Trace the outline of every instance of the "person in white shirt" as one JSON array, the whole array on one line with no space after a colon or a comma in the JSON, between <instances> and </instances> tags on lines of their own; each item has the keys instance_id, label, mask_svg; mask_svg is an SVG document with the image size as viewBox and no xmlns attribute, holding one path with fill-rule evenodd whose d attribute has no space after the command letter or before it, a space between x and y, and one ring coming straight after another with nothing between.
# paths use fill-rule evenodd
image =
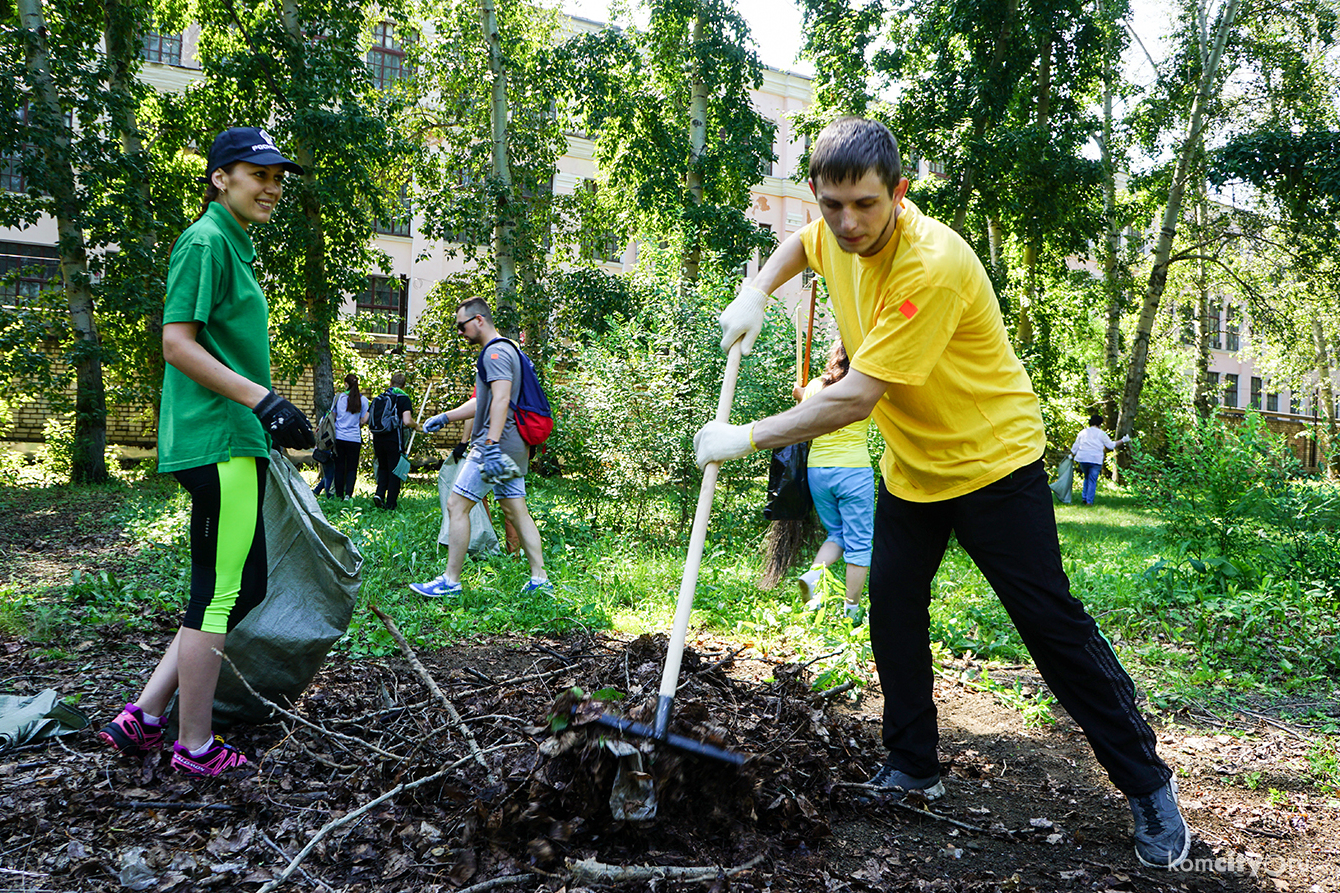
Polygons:
<instances>
[{"instance_id":1,"label":"person in white shirt","mask_svg":"<svg viewBox=\"0 0 1340 893\"><path fill-rule=\"evenodd\" d=\"M1129 434L1118 441L1113 441L1102 428L1104 421L1102 415L1094 413L1089 417L1089 426L1078 433L1070 452L1084 473L1084 481L1082 491L1082 501L1084 505L1093 505L1096 494L1097 481L1105 460L1105 453L1130 441Z\"/></svg>"}]
</instances>

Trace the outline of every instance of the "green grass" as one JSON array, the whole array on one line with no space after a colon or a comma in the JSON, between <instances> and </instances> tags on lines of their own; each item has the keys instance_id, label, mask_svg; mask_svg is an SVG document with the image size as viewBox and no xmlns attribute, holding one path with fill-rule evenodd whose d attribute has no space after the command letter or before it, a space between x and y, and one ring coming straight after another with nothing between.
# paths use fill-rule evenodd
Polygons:
<instances>
[{"instance_id":1,"label":"green grass","mask_svg":"<svg viewBox=\"0 0 1340 893\"><path fill-rule=\"evenodd\" d=\"M601 506L601 528L592 530L576 483L530 476L528 504L540 528L554 594L521 596L529 571L521 556L499 555L466 562L464 597L445 601L423 599L406 588L411 581L430 579L445 568L446 550L435 543L441 519L434 476L413 476L393 513L372 508L367 480L352 503L321 502L332 522L351 537L364 557L360 606L376 605L389 614L418 648L443 647L493 633L555 634L584 629L631 634L670 630L689 537L673 490L652 491L641 506ZM1328 699L1334 682L1323 672L1308 671L1306 656L1275 627L1286 622L1322 623L1298 586L1282 580L1259 592L1236 591L1230 580L1180 569L1176 578L1151 572L1161 561L1159 523L1129 495L1104 483L1096 507L1057 506L1063 558L1075 594L1085 603L1158 710L1195 703L1216 708L1250 702L1255 710L1306 694ZM65 587L39 592L0 587L0 629L56 650L72 642L71 621L90 627L170 631L186 599L188 500L169 478L152 476L131 486L78 489L63 487L0 488L0 508L21 497L36 506L92 497L117 503L110 514L87 513L86 524L121 528L134 544L120 567L82 573ZM759 591L762 485L759 481L718 498L699 577L694 627L751 644L766 654L791 649L810 661L822 687L873 676L867 627L852 629L840 611L804 612L798 588L787 582L771 593ZM952 544L935 583L931 629L937 652L1011 663L1027 662L1027 653L994 594L963 551ZM372 612L358 609L348 634L336 645L354 656L386 654L396 646ZM1048 701L988 680L982 683L1039 723L1049 720Z\"/></svg>"}]
</instances>

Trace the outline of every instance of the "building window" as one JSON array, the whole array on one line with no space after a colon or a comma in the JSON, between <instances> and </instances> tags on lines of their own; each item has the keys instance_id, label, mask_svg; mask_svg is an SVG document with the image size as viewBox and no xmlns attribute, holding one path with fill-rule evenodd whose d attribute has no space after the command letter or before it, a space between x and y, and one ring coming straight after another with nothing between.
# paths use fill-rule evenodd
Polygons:
<instances>
[{"instance_id":1,"label":"building window","mask_svg":"<svg viewBox=\"0 0 1340 893\"><path fill-rule=\"evenodd\" d=\"M58 285L60 279L59 252L54 246L37 245L11 242L0 242L0 305L7 307L18 307L33 303L42 290Z\"/></svg>"},{"instance_id":2,"label":"building window","mask_svg":"<svg viewBox=\"0 0 1340 893\"><path fill-rule=\"evenodd\" d=\"M1206 379L1206 389L1210 403L1216 405L1219 401L1219 381L1220 375L1216 372L1208 372Z\"/></svg>"},{"instance_id":3,"label":"building window","mask_svg":"<svg viewBox=\"0 0 1340 893\"><path fill-rule=\"evenodd\" d=\"M369 277L369 287L356 301L355 315L373 317L372 323L367 330L372 333L396 335L403 333L407 317L408 277L390 277L373 275Z\"/></svg>"},{"instance_id":4,"label":"building window","mask_svg":"<svg viewBox=\"0 0 1340 893\"><path fill-rule=\"evenodd\" d=\"M1238 388L1239 378L1239 374L1226 374L1224 377L1225 382L1223 394L1224 394L1224 400L1223 405L1228 408L1237 408L1239 404Z\"/></svg>"},{"instance_id":5,"label":"building window","mask_svg":"<svg viewBox=\"0 0 1340 893\"><path fill-rule=\"evenodd\" d=\"M26 192L26 182L21 169L22 159L19 154L6 154L0 157L0 188L8 192L22 194Z\"/></svg>"},{"instance_id":6,"label":"building window","mask_svg":"<svg viewBox=\"0 0 1340 893\"><path fill-rule=\"evenodd\" d=\"M1210 347L1213 349L1222 349L1222 339L1221 320L1219 312L1216 310L1208 319L1210 334Z\"/></svg>"},{"instance_id":7,"label":"building window","mask_svg":"<svg viewBox=\"0 0 1340 893\"><path fill-rule=\"evenodd\" d=\"M1250 385L1250 404L1251 408L1259 410L1262 406L1263 379L1252 375Z\"/></svg>"},{"instance_id":8,"label":"building window","mask_svg":"<svg viewBox=\"0 0 1340 893\"><path fill-rule=\"evenodd\" d=\"M403 46L395 36L393 25L387 22L382 22L373 27L372 44L367 55L367 63L373 84L377 89L385 89L408 75L409 70L406 64L406 54Z\"/></svg>"},{"instance_id":9,"label":"building window","mask_svg":"<svg viewBox=\"0 0 1340 893\"><path fill-rule=\"evenodd\" d=\"M183 39L181 34L160 34L151 32L143 36L142 40L141 57L145 61L177 66L181 65Z\"/></svg>"},{"instance_id":10,"label":"building window","mask_svg":"<svg viewBox=\"0 0 1340 893\"><path fill-rule=\"evenodd\" d=\"M1239 326L1236 316L1236 308L1230 305L1227 309L1225 328L1226 349L1230 351L1238 351L1240 346L1239 331Z\"/></svg>"},{"instance_id":11,"label":"building window","mask_svg":"<svg viewBox=\"0 0 1340 893\"><path fill-rule=\"evenodd\" d=\"M1266 410L1269 412L1279 412L1279 394L1276 392L1269 392L1266 396Z\"/></svg>"},{"instance_id":12,"label":"building window","mask_svg":"<svg viewBox=\"0 0 1340 893\"><path fill-rule=\"evenodd\" d=\"M771 247L760 249L758 253L758 265L760 269L765 265L771 255L773 249ZM760 230L772 237L773 231L771 224L759 224Z\"/></svg>"},{"instance_id":13,"label":"building window","mask_svg":"<svg viewBox=\"0 0 1340 893\"><path fill-rule=\"evenodd\" d=\"M22 194L26 192L26 179L22 171L23 153L31 149L26 143L19 151L0 156L0 187L8 192ZM15 117L21 127L26 128L28 124L28 104L25 100L15 111Z\"/></svg>"},{"instance_id":14,"label":"building window","mask_svg":"<svg viewBox=\"0 0 1340 893\"><path fill-rule=\"evenodd\" d=\"M813 281L816 274L812 269L807 267L802 273L801 284L803 288L808 289Z\"/></svg>"},{"instance_id":15,"label":"building window","mask_svg":"<svg viewBox=\"0 0 1340 893\"><path fill-rule=\"evenodd\" d=\"M1298 415L1302 415L1302 403L1300 398L1296 393L1291 392L1289 403L1289 410L1291 414Z\"/></svg>"},{"instance_id":16,"label":"building window","mask_svg":"<svg viewBox=\"0 0 1340 893\"><path fill-rule=\"evenodd\" d=\"M407 186L402 185L398 191L399 209L390 220L378 221L374 224L374 231L379 234L392 236L409 237L411 233L411 221L412 217Z\"/></svg>"}]
</instances>

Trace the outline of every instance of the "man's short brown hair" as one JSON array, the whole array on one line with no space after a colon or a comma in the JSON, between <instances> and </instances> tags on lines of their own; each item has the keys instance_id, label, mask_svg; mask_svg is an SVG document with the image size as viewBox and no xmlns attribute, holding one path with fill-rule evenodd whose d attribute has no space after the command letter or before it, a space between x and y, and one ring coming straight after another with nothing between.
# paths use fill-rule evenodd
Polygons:
<instances>
[{"instance_id":1,"label":"man's short brown hair","mask_svg":"<svg viewBox=\"0 0 1340 893\"><path fill-rule=\"evenodd\" d=\"M902 178L901 159L896 139L884 125L874 120L853 116L844 116L836 119L824 128L817 138L810 155L808 176L812 186L821 178L826 182L836 184L859 181L868 172L874 169L891 196Z\"/></svg>"},{"instance_id":2,"label":"man's short brown hair","mask_svg":"<svg viewBox=\"0 0 1340 893\"><path fill-rule=\"evenodd\" d=\"M493 319L490 307L486 300L478 297L474 297L461 302L456 310L457 314L463 310L467 313L469 318L480 315L491 325L493 324Z\"/></svg>"}]
</instances>

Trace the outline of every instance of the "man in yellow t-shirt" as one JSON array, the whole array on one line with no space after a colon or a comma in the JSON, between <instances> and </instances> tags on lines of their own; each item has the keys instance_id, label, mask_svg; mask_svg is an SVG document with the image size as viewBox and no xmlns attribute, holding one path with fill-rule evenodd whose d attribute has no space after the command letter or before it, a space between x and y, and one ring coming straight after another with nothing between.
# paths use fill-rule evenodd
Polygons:
<instances>
[{"instance_id":1,"label":"man in yellow t-shirt","mask_svg":"<svg viewBox=\"0 0 1340 893\"><path fill-rule=\"evenodd\" d=\"M1133 684L1095 623L1072 593L1062 565L1051 498L1041 460L1045 439L1038 402L1026 372L1009 344L993 288L979 259L956 231L926 216L908 199L895 139L879 122L846 116L827 126L813 146L808 177L824 218L788 237L721 315L724 351L739 340L746 355L760 332L768 293L809 266L824 277L851 365L848 376L784 413L743 425L710 422L694 438L699 466L811 439L872 415L886 443L875 520L869 589L871 642L885 700L883 738L890 755L870 783L893 790L922 790L929 800L942 795L929 633L930 588L952 532L1000 597L1048 686L1086 734L1098 760L1132 806L1136 855L1146 866L1171 867L1185 860L1191 836L1179 812L1172 772L1156 753L1154 733L1138 712Z\"/></svg>"}]
</instances>

